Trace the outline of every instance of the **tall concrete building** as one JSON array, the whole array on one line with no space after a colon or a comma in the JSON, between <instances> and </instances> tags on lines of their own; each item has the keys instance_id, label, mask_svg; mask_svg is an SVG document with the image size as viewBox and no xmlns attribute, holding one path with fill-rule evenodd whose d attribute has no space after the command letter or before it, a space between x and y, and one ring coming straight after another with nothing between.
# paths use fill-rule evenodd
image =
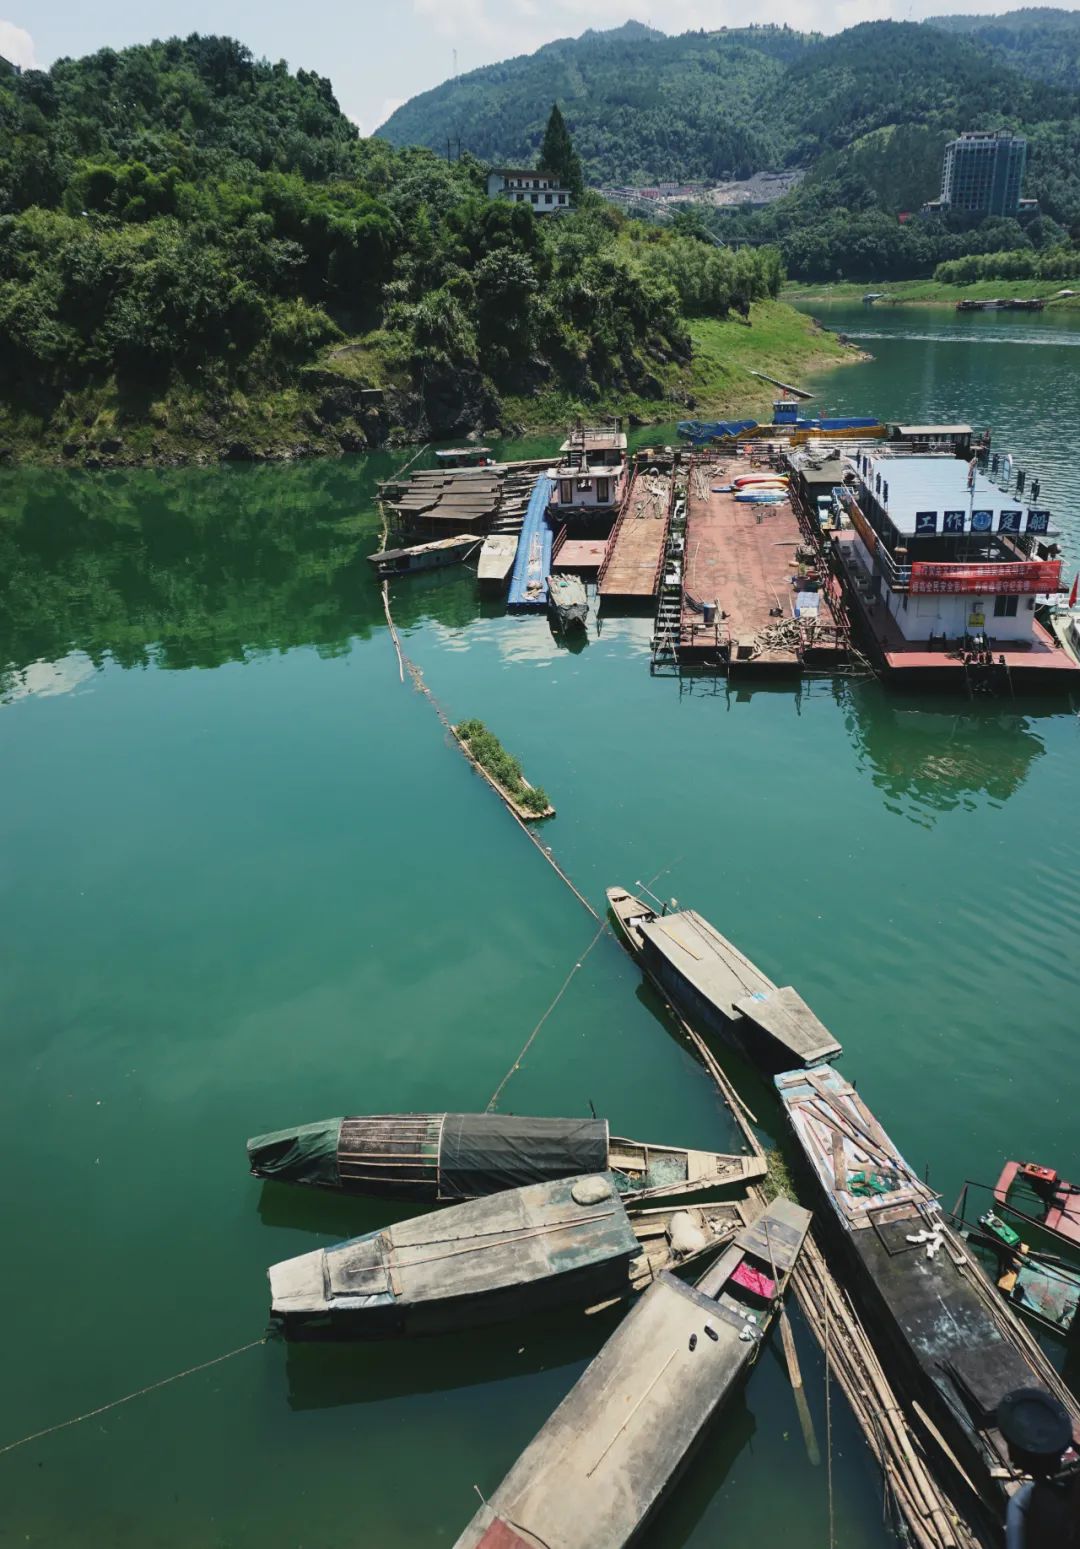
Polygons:
<instances>
[{"instance_id":1,"label":"tall concrete building","mask_svg":"<svg viewBox=\"0 0 1080 1549\"><path fill-rule=\"evenodd\" d=\"M946 146L940 203L942 207L986 215L1015 216L1020 208L1021 187L1026 158L1026 139L1007 131L985 132L964 132Z\"/></svg>"}]
</instances>

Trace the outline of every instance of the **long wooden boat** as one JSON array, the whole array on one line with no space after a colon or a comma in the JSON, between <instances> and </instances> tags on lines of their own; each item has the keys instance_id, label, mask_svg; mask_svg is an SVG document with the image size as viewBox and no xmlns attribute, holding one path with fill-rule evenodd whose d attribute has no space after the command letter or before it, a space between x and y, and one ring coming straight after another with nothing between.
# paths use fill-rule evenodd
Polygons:
<instances>
[{"instance_id":1,"label":"long wooden boat","mask_svg":"<svg viewBox=\"0 0 1080 1549\"><path fill-rule=\"evenodd\" d=\"M824 1197L830 1218L852 1270L857 1295L884 1338L883 1357L901 1374L901 1383L926 1418L927 1436L960 1471L990 1519L1000 1524L1007 1496L1020 1483L995 1419L1003 1395L1020 1388L1044 1388L1065 1404L1080 1441L1080 1409L1028 1331L1022 1327L946 1220L935 1195L909 1166L856 1091L836 1069L823 1065L778 1075L775 1082L797 1142Z\"/></svg>"},{"instance_id":2,"label":"long wooden boat","mask_svg":"<svg viewBox=\"0 0 1080 1549\"><path fill-rule=\"evenodd\" d=\"M483 542L482 536L471 533L464 533L455 536L404 547L380 551L367 557L381 577L386 577L423 571L444 567L462 561Z\"/></svg>"},{"instance_id":3,"label":"long wooden boat","mask_svg":"<svg viewBox=\"0 0 1080 1549\"><path fill-rule=\"evenodd\" d=\"M634 1200L665 1198L752 1181L766 1172L764 1160L752 1155L731 1155L642 1142L611 1135L607 1120L550 1118L499 1114L421 1113L335 1118L253 1137L247 1143L250 1170L255 1177L317 1186L355 1194L424 1201L460 1201L511 1188L593 1172L609 1172L621 1197Z\"/></svg>"},{"instance_id":4,"label":"long wooden boat","mask_svg":"<svg viewBox=\"0 0 1080 1549\"><path fill-rule=\"evenodd\" d=\"M535 1549L538 1544L567 1549L617 1549L630 1542L655 1511L695 1443L755 1359L778 1307L809 1227L810 1213L780 1198L750 1226L744 1227L694 1286L664 1272L637 1303L456 1542L455 1549Z\"/></svg>"},{"instance_id":5,"label":"long wooden boat","mask_svg":"<svg viewBox=\"0 0 1080 1549\"><path fill-rule=\"evenodd\" d=\"M626 1212L612 1175L601 1172L513 1189L391 1225L328 1249L320 1249L274 1265L269 1271L272 1319L287 1337L343 1337L383 1339L447 1331L510 1319L566 1304L602 1304L644 1290L662 1272L723 1246L745 1223L739 1203L726 1203Z\"/></svg>"},{"instance_id":6,"label":"long wooden boat","mask_svg":"<svg viewBox=\"0 0 1080 1549\"><path fill-rule=\"evenodd\" d=\"M835 1059L841 1052L841 1046L792 987L778 987L710 924L692 909L661 914L622 888L607 888L607 899L627 945L659 987L699 1030L711 1032L740 1050L751 1061L773 1072Z\"/></svg>"}]
</instances>

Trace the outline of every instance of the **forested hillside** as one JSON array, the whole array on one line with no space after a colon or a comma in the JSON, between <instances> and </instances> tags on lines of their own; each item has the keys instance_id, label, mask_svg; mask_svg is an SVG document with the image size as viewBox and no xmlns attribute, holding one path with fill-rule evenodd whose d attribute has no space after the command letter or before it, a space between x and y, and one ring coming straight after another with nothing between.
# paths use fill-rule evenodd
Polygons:
<instances>
[{"instance_id":1,"label":"forested hillside","mask_svg":"<svg viewBox=\"0 0 1080 1549\"><path fill-rule=\"evenodd\" d=\"M1080 11L1034 6L999 15L948 15L930 18L927 25L974 38L995 52L1020 72L1037 80L1058 85L1075 92L1080 91Z\"/></svg>"},{"instance_id":2,"label":"forested hillside","mask_svg":"<svg viewBox=\"0 0 1080 1549\"><path fill-rule=\"evenodd\" d=\"M548 97L557 95L592 183L711 179L785 167L802 167L808 175L797 190L763 211L702 208L701 221L724 240L778 243L789 271L795 278L880 280L932 274L936 263L1000 249L1056 249L1080 233L1080 99L1073 89L1080 21L1074 13L1033 11L993 18L946 18L941 26L886 21L862 24L825 39L767 26L666 38L637 28L557 42L533 54L463 76L405 104L379 132L396 144L409 140L445 146L447 135L491 159L527 157L538 140ZM1024 192L1039 200L1043 218L1022 230L1016 222L989 221L976 231L966 220L898 221L940 192L943 146L967 128L1014 128L1028 136L1029 153Z\"/></svg>"},{"instance_id":3,"label":"forested hillside","mask_svg":"<svg viewBox=\"0 0 1080 1549\"><path fill-rule=\"evenodd\" d=\"M158 459L203 447L210 458L289 447L297 451L363 447L396 433L455 434L500 423L501 395L560 394L569 401L667 396L673 372L692 355L688 319L740 313L778 290L781 272L774 252L725 253L702 241L630 222L598 201L556 222L487 198L483 167L470 156L450 164L429 151L362 139L339 109L327 79L255 59L233 39L196 36L83 58L0 81L0 454L45 441L73 459L108 460L132 451Z\"/></svg>"}]
</instances>

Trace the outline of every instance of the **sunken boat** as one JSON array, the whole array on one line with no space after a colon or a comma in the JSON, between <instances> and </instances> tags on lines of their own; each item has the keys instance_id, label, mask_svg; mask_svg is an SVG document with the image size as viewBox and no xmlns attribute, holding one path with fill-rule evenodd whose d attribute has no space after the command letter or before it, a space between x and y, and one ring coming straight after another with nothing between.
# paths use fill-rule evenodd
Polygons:
<instances>
[{"instance_id":1,"label":"sunken boat","mask_svg":"<svg viewBox=\"0 0 1080 1549\"><path fill-rule=\"evenodd\" d=\"M1009 1392L1035 1388L1048 1391L1067 1407L1075 1438L1080 1439L1080 1409L1033 1338L1012 1313L949 1224L934 1194L909 1166L857 1092L836 1069L823 1065L779 1074L774 1080L797 1142L827 1205L827 1218L852 1271L854 1289L870 1325L882 1335L881 1353L910 1405L926 1445L953 1467L991 1522L1000 1524L1007 1498L1020 1481L997 1423L998 1402Z\"/></svg>"},{"instance_id":2,"label":"sunken boat","mask_svg":"<svg viewBox=\"0 0 1080 1549\"><path fill-rule=\"evenodd\" d=\"M335 1118L256 1136L247 1142L250 1170L256 1177L334 1189L355 1194L420 1201L462 1201L507 1189L593 1172L609 1172L623 1199L668 1198L748 1182L763 1175L766 1164L754 1155L731 1155L641 1142L611 1135L607 1120L546 1118L502 1114L425 1113Z\"/></svg>"},{"instance_id":3,"label":"sunken boat","mask_svg":"<svg viewBox=\"0 0 1080 1549\"><path fill-rule=\"evenodd\" d=\"M554 624L562 632L575 628L584 628L587 622L588 610L588 600L585 586L580 576L572 574L551 574L547 579L548 609Z\"/></svg>"},{"instance_id":4,"label":"sunken boat","mask_svg":"<svg viewBox=\"0 0 1080 1549\"><path fill-rule=\"evenodd\" d=\"M343 1337L379 1340L449 1331L512 1319L565 1305L601 1306L646 1289L661 1273L725 1245L744 1222L737 1202L627 1212L612 1176L603 1172L513 1189L403 1221L327 1249L318 1249L271 1267L271 1318L287 1338Z\"/></svg>"},{"instance_id":5,"label":"sunken boat","mask_svg":"<svg viewBox=\"0 0 1080 1549\"><path fill-rule=\"evenodd\" d=\"M666 1272L644 1294L456 1542L455 1549L517 1549L542 1544L567 1549L615 1549L628 1543L658 1507L698 1438L753 1363L771 1323L809 1227L810 1213L782 1198L742 1230L694 1286Z\"/></svg>"},{"instance_id":6,"label":"sunken boat","mask_svg":"<svg viewBox=\"0 0 1080 1549\"><path fill-rule=\"evenodd\" d=\"M622 888L608 888L606 897L628 947L657 985L699 1030L710 1032L740 1050L753 1063L773 1072L833 1060L843 1051L837 1041L792 986L778 987L695 910L658 912Z\"/></svg>"}]
</instances>

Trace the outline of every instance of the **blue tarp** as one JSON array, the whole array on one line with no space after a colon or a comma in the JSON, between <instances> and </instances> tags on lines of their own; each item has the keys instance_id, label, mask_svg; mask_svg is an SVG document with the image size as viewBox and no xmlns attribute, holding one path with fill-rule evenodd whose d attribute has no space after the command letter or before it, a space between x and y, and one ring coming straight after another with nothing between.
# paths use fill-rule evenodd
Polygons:
<instances>
[{"instance_id":1,"label":"blue tarp","mask_svg":"<svg viewBox=\"0 0 1080 1549\"><path fill-rule=\"evenodd\" d=\"M553 533L547 518L549 502L554 485L553 479L546 475L539 475L530 497L518 543L509 590L508 608L523 610L544 610L548 600L547 579L551 569Z\"/></svg>"},{"instance_id":2,"label":"blue tarp","mask_svg":"<svg viewBox=\"0 0 1080 1549\"><path fill-rule=\"evenodd\" d=\"M717 421L713 422L691 421L678 422L677 433L682 437L696 443L700 443L724 437L731 437L756 428L758 421L751 419L736 421Z\"/></svg>"}]
</instances>

